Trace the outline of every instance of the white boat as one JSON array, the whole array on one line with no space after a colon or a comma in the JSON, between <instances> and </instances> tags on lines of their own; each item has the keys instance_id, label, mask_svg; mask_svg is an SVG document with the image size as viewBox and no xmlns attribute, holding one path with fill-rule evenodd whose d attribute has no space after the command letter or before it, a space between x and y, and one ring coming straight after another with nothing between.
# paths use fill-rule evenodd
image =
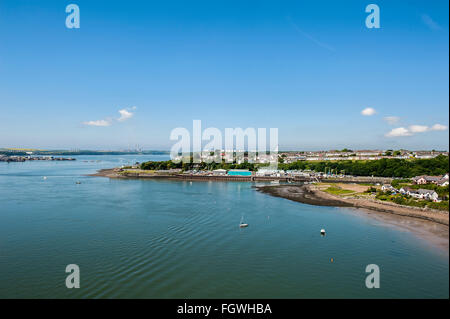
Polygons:
<instances>
[{"instance_id":1,"label":"white boat","mask_svg":"<svg viewBox=\"0 0 450 319\"><path fill-rule=\"evenodd\" d=\"M321 232L320 230L321 235L325 235L326 231L325 233L325 229L321 229Z\"/></svg>"},{"instance_id":2,"label":"white boat","mask_svg":"<svg viewBox=\"0 0 450 319\"><path fill-rule=\"evenodd\" d=\"M240 228L244 228L250 226L248 224L243 222L243 218L242 216L239 226Z\"/></svg>"},{"instance_id":3,"label":"white boat","mask_svg":"<svg viewBox=\"0 0 450 319\"><path fill-rule=\"evenodd\" d=\"M273 180L269 183L274 184L280 184L279 180Z\"/></svg>"}]
</instances>

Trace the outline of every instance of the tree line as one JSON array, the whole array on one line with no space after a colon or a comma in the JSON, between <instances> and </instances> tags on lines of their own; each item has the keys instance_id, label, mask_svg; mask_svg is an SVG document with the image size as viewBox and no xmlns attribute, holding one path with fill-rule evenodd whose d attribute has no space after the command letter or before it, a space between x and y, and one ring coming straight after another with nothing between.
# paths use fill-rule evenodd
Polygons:
<instances>
[{"instance_id":1,"label":"tree line","mask_svg":"<svg viewBox=\"0 0 450 319\"><path fill-rule=\"evenodd\" d=\"M331 172L341 174L361 176L394 177L409 178L421 175L442 175L449 172L449 160L447 156L440 155L431 159L389 159L369 160L365 161L361 160L325 161L298 161L291 163L279 163L278 168L282 170L311 170L317 172ZM192 161L187 163L175 163L169 160L156 162L154 161L146 162L141 164L141 169L148 170L182 169L184 171L196 169L196 170L233 169L247 169L254 171L263 166L267 166L269 164L257 164L245 162L240 164L220 163L192 163Z\"/></svg>"},{"instance_id":2,"label":"tree line","mask_svg":"<svg viewBox=\"0 0 450 319\"><path fill-rule=\"evenodd\" d=\"M310 162L312 161L298 161L287 164L279 164L279 169L290 170L312 170L318 172L331 172L340 174L345 173L346 175L365 176L390 177L396 177L409 178L421 175L443 175L449 171L449 160L447 156L441 155L431 159L388 159L370 160L364 161L360 160L326 161Z\"/></svg>"},{"instance_id":3,"label":"tree line","mask_svg":"<svg viewBox=\"0 0 450 319\"><path fill-rule=\"evenodd\" d=\"M189 162L185 163L180 162L176 163L169 160L170 161L151 161L145 162L140 165L140 168L144 170L158 170L181 169L184 171L195 170L207 170L224 169L228 170L233 169L247 169L251 171L257 170L258 164L250 163L246 162L239 164L221 162L223 163L207 163L203 162L199 163L195 163Z\"/></svg>"}]
</instances>

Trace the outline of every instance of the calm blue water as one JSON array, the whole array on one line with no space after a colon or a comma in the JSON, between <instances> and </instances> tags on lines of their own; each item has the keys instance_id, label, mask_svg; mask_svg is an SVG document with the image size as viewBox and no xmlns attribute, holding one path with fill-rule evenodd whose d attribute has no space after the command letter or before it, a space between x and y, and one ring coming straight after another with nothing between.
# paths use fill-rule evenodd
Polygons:
<instances>
[{"instance_id":1,"label":"calm blue water","mask_svg":"<svg viewBox=\"0 0 450 319\"><path fill-rule=\"evenodd\" d=\"M258 298L370 298L449 297L449 262L447 253L434 249L409 232L389 227L378 221L357 215L351 210L306 205L262 194L254 190L251 183L225 182L188 182L156 180L112 180L105 178L83 176L99 169L148 160L164 160L166 156L80 156L76 162L48 162L0 163L0 297L47 298ZM381 288L368 290L365 286L365 266L374 263L381 269ZM65 266L76 263L81 269L81 289L65 288ZM244 230L237 227L242 217L251 225ZM327 229L327 236L321 237L318 231L322 228Z\"/></svg>"}]
</instances>

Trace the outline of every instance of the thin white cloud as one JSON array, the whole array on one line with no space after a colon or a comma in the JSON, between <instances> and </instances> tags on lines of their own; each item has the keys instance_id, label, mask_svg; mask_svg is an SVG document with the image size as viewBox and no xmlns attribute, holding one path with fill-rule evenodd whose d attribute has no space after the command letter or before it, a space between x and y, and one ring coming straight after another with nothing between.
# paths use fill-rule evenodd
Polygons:
<instances>
[{"instance_id":1,"label":"thin white cloud","mask_svg":"<svg viewBox=\"0 0 450 319\"><path fill-rule=\"evenodd\" d=\"M384 136L388 137L398 137L411 136L412 134L409 130L403 127L398 127L400 128L395 128L393 129Z\"/></svg>"},{"instance_id":2,"label":"thin white cloud","mask_svg":"<svg viewBox=\"0 0 450 319\"><path fill-rule=\"evenodd\" d=\"M103 127L110 126L112 124L110 120L98 120L94 121L87 121L82 123L85 125L90 126L94 126Z\"/></svg>"},{"instance_id":3,"label":"thin white cloud","mask_svg":"<svg viewBox=\"0 0 450 319\"><path fill-rule=\"evenodd\" d=\"M314 43L318 46L323 48L329 51L335 52L335 49L331 46L318 40L309 34L300 29L292 20L289 16L287 19L295 30L306 38L313 42Z\"/></svg>"},{"instance_id":4,"label":"thin white cloud","mask_svg":"<svg viewBox=\"0 0 450 319\"><path fill-rule=\"evenodd\" d=\"M386 116L388 117L384 117L384 120L391 125L393 125L399 122L400 120L400 118L396 116Z\"/></svg>"},{"instance_id":5,"label":"thin white cloud","mask_svg":"<svg viewBox=\"0 0 450 319\"><path fill-rule=\"evenodd\" d=\"M444 131L448 129L448 127L444 125L440 124L436 124L431 127L430 127L423 125L411 125L407 128L401 127L393 129L384 136L389 137L394 137L411 136L415 134L428 132L431 131Z\"/></svg>"},{"instance_id":6,"label":"thin white cloud","mask_svg":"<svg viewBox=\"0 0 450 319\"><path fill-rule=\"evenodd\" d=\"M430 29L434 31L440 30L441 28L430 16L426 14L422 14L421 17L423 23Z\"/></svg>"},{"instance_id":7,"label":"thin white cloud","mask_svg":"<svg viewBox=\"0 0 450 319\"><path fill-rule=\"evenodd\" d=\"M119 110L120 116L117 120L120 122L126 121L127 120L133 117L134 113L129 111L130 110L124 109L123 110Z\"/></svg>"},{"instance_id":8,"label":"thin white cloud","mask_svg":"<svg viewBox=\"0 0 450 319\"><path fill-rule=\"evenodd\" d=\"M420 125L411 125L410 127L409 125L409 130L413 133L421 133L426 132L430 129L429 128L428 126Z\"/></svg>"},{"instance_id":9,"label":"thin white cloud","mask_svg":"<svg viewBox=\"0 0 450 319\"><path fill-rule=\"evenodd\" d=\"M368 107L361 111L361 114L365 116L371 116L375 114L376 114L376 110L370 107Z\"/></svg>"},{"instance_id":10,"label":"thin white cloud","mask_svg":"<svg viewBox=\"0 0 450 319\"><path fill-rule=\"evenodd\" d=\"M110 118L103 120L88 121L82 122L83 125L90 126L104 127L112 125L116 120L120 122L126 121L134 116L134 112L131 112L137 109L134 105L133 107L122 109L118 111L120 115L120 117L114 120L115 119Z\"/></svg>"},{"instance_id":11,"label":"thin white cloud","mask_svg":"<svg viewBox=\"0 0 450 319\"><path fill-rule=\"evenodd\" d=\"M436 131L444 131L448 129L449 128L445 125L440 124L436 124L432 126L431 129L431 130Z\"/></svg>"}]
</instances>

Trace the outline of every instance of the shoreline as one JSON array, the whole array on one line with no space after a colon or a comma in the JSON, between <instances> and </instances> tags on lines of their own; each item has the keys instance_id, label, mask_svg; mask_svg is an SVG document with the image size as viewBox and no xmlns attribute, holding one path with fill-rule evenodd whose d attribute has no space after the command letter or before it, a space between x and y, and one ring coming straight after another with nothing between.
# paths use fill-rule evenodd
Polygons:
<instances>
[{"instance_id":1,"label":"shoreline","mask_svg":"<svg viewBox=\"0 0 450 319\"><path fill-rule=\"evenodd\" d=\"M86 175L89 176L104 177L122 179L163 179L185 181L221 181L254 182L266 182L275 181L284 182L291 181L293 178L285 177L278 177L248 176L212 175L188 175L176 173L168 173L142 172L124 172L117 168L111 169L99 169L96 173ZM301 182L310 181L309 177L308 179L296 179L295 182Z\"/></svg>"},{"instance_id":2,"label":"shoreline","mask_svg":"<svg viewBox=\"0 0 450 319\"><path fill-rule=\"evenodd\" d=\"M319 189L316 185L283 184L281 185L276 185L254 186L256 190L262 193L310 205L349 208L356 216L365 217L380 221L387 225L395 227L401 230L408 230L420 237L444 250L447 255L449 251L449 213L433 210L425 210L420 208L403 206L393 203L386 203L373 200L358 198L345 198L327 193ZM201 176L181 177L178 175L156 175L156 174L145 176L124 176L120 174L118 168L111 169L102 169L93 174L87 176L114 178L112 179L157 179L202 181L206 180L227 181L242 181L251 182L250 178L215 179L210 176L206 179Z\"/></svg>"},{"instance_id":3,"label":"shoreline","mask_svg":"<svg viewBox=\"0 0 450 319\"><path fill-rule=\"evenodd\" d=\"M365 198L355 198L343 197L327 193L319 189L316 185L310 184L305 185L293 184L269 185L255 187L257 190L263 193L307 204L321 206L348 207L367 209L373 211L420 219L429 221L449 227L449 213L443 211L400 205L394 203L377 201ZM243 181L266 181L265 179L257 180L246 177L235 176L231 177L227 176L197 176L167 175L150 174L145 176L122 175L117 167L110 169L100 169L96 173L87 175L88 176L124 179L166 179L189 180L196 180ZM274 179L272 178L266 180L269 181Z\"/></svg>"},{"instance_id":4,"label":"shoreline","mask_svg":"<svg viewBox=\"0 0 450 319\"><path fill-rule=\"evenodd\" d=\"M101 177L116 178L120 178L120 176L117 172L117 169L101 169L96 172L97 173L92 174L88 174L85 176Z\"/></svg>"},{"instance_id":5,"label":"shoreline","mask_svg":"<svg viewBox=\"0 0 450 319\"><path fill-rule=\"evenodd\" d=\"M348 207L367 209L374 211L408 217L422 219L449 227L449 214L447 213L435 210L425 210L420 208L404 206L393 203L386 203L373 200L357 198L345 198L337 196L321 191L314 185L278 185L276 186L266 186L258 187L258 191L274 196L284 198L303 203L312 205L323 206Z\"/></svg>"},{"instance_id":6,"label":"shoreline","mask_svg":"<svg viewBox=\"0 0 450 319\"><path fill-rule=\"evenodd\" d=\"M350 212L356 216L365 217L381 222L386 225L400 229L409 231L436 247L444 251L447 256L449 253L449 217L447 213L436 211L427 211L411 207L407 207L395 204L374 202L366 199L361 199L343 198L329 194L320 190L314 185L282 185L278 186L266 186L256 187L262 193L306 204L320 206L330 206L344 208L348 208Z\"/></svg>"}]
</instances>

